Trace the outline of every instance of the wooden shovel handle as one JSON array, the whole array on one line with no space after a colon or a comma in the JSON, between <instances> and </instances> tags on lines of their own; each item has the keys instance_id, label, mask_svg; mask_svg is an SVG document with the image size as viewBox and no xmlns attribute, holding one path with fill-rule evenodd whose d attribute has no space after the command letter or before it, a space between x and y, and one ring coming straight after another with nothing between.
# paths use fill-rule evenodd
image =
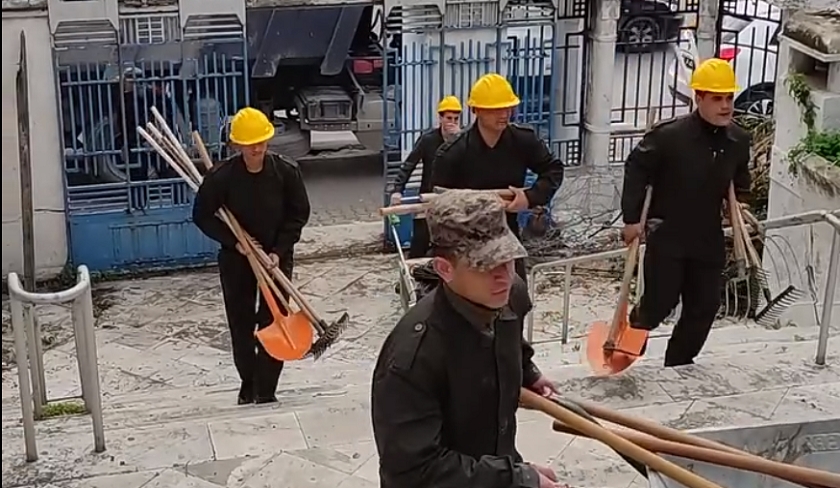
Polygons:
<instances>
[{"instance_id":1,"label":"wooden shovel handle","mask_svg":"<svg viewBox=\"0 0 840 488\"><path fill-rule=\"evenodd\" d=\"M504 199L512 199L515 197L514 192L510 189L493 189L491 190L477 190L480 191L491 192L496 194L500 197ZM433 189L434 193L437 194L451 190L444 187L436 186ZM525 190L528 188L523 188L521 189Z\"/></svg>"},{"instance_id":2,"label":"wooden shovel handle","mask_svg":"<svg viewBox=\"0 0 840 488\"><path fill-rule=\"evenodd\" d=\"M685 458L770 476L812 488L840 486L840 475L819 470L765 459L760 457L726 452L719 450L685 444L659 439L650 435L633 431L621 431L608 429L613 433L649 451L677 456ZM556 420L553 426L554 430L580 436L582 433Z\"/></svg>"},{"instance_id":3,"label":"wooden shovel handle","mask_svg":"<svg viewBox=\"0 0 840 488\"><path fill-rule=\"evenodd\" d=\"M743 261L746 259L746 251L742 235L743 229L740 224L740 206L737 200L734 187L734 184L730 183L728 194L728 207L730 218L730 224L732 228L733 236L733 252L734 250L736 260Z\"/></svg>"},{"instance_id":4,"label":"wooden shovel handle","mask_svg":"<svg viewBox=\"0 0 840 488\"><path fill-rule=\"evenodd\" d=\"M741 235L744 243L745 253L748 265L752 267L761 267L761 260L754 246L750 235L746 228L743 213L739 210L736 214Z\"/></svg>"},{"instance_id":5,"label":"wooden shovel handle","mask_svg":"<svg viewBox=\"0 0 840 488\"><path fill-rule=\"evenodd\" d=\"M537 394L526 389L522 389L520 393L520 402L524 407L539 410L564 424L569 426L587 436L602 442L617 452L635 460L667 476L689 488L723 488L659 456L596 424L573 413L561 406Z\"/></svg>"},{"instance_id":6,"label":"wooden shovel handle","mask_svg":"<svg viewBox=\"0 0 840 488\"><path fill-rule=\"evenodd\" d=\"M280 311L272 294L279 300L288 313L294 313L289 303L271 279L266 270L259 261L255 254L258 249L233 217L229 215L234 233L245 252L268 306L274 316L283 315Z\"/></svg>"},{"instance_id":7,"label":"wooden shovel handle","mask_svg":"<svg viewBox=\"0 0 840 488\"><path fill-rule=\"evenodd\" d=\"M427 208L427 204L423 203L410 204L394 205L380 208L378 213L382 216L415 214L424 212Z\"/></svg>"},{"instance_id":8,"label":"wooden shovel handle","mask_svg":"<svg viewBox=\"0 0 840 488\"><path fill-rule=\"evenodd\" d=\"M434 187L435 193L425 193L420 195L420 198L423 203L418 203L394 205L380 208L379 213L381 216L415 214L425 212L428 208L427 204L441 193L449 190L442 187ZM508 200L513 199L515 195L513 191L509 189L498 189L496 190L477 190L494 193L503 199Z\"/></svg>"},{"instance_id":9,"label":"wooden shovel handle","mask_svg":"<svg viewBox=\"0 0 840 488\"><path fill-rule=\"evenodd\" d=\"M626 256L622 282L620 287L618 303L614 312L608 337L608 341L616 341L619 327L626 314L626 306L629 299L631 284L639 253L641 235L632 242L628 248ZM640 220L640 224L642 228L641 232L645 232L646 221L652 197L652 187L647 187Z\"/></svg>"},{"instance_id":10,"label":"wooden shovel handle","mask_svg":"<svg viewBox=\"0 0 840 488\"><path fill-rule=\"evenodd\" d=\"M741 212L744 219L749 225L753 227L756 232L761 232L761 224L759 220L747 209L742 207Z\"/></svg>"},{"instance_id":11,"label":"wooden shovel handle","mask_svg":"<svg viewBox=\"0 0 840 488\"><path fill-rule=\"evenodd\" d=\"M591 402L577 400L574 402L592 416L605 421L654 436L661 439L737 454L753 456L746 452L728 445L686 433L646 419L629 415Z\"/></svg>"}]
</instances>

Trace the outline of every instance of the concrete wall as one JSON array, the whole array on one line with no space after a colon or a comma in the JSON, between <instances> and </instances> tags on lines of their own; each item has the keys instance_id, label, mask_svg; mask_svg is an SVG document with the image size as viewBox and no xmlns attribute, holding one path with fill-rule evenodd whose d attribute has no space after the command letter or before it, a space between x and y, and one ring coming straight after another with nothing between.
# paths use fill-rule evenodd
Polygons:
<instances>
[{"instance_id":1,"label":"concrete wall","mask_svg":"<svg viewBox=\"0 0 840 488\"><path fill-rule=\"evenodd\" d=\"M22 243L16 98L15 82L20 54L20 31L26 32L28 57L31 140L31 154L35 215L35 259L38 278L47 278L60 272L67 258L66 220L64 211L63 176L55 82L50 43L50 33L46 12L37 11L15 12L4 11L2 15L2 75L3 79L2 158L2 270L4 277L11 271L22 273Z\"/></svg>"},{"instance_id":2,"label":"concrete wall","mask_svg":"<svg viewBox=\"0 0 840 488\"><path fill-rule=\"evenodd\" d=\"M801 177L791 175L788 153L805 135L806 128L797 115L802 112L785 88L784 80L792 72L799 72L803 65L796 51L791 51L789 43L783 40L780 46L778 89L775 94L775 113L791 115L777 118L777 123L772 158L768 213L770 218L816 210L840 210L840 196L830 196ZM771 231L769 245L764 257L771 279L771 288L775 294L790 284L808 292L802 302L792 307L782 318L783 322L790 321L800 326L816 324L817 317L810 294L807 266L813 267L820 313L825 290L833 229L826 224ZM816 106L816 129L840 128L840 87L828 85L816 75L812 84L812 98ZM840 287L833 299L833 325L840 325Z\"/></svg>"}]
</instances>

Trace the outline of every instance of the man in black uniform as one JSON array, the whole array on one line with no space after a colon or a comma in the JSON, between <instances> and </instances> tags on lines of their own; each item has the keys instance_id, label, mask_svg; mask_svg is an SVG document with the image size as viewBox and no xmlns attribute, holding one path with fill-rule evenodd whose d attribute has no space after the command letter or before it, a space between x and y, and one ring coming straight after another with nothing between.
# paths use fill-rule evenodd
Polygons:
<instances>
[{"instance_id":1,"label":"man in black uniform","mask_svg":"<svg viewBox=\"0 0 840 488\"><path fill-rule=\"evenodd\" d=\"M631 314L631 326L653 331L682 299L682 311L669 342L665 356L665 367L691 364L704 345L720 305L725 257L725 249L721 218L723 202L732 182L740 201L749 196L750 187L750 135L732 122L734 94L737 90L734 71L726 61L711 58L697 67L692 78L692 87L695 91L696 110L692 114L660 123L647 133L626 161L622 200L625 240L628 244L644 233L639 223L647 185L653 186L646 235L647 245L644 264L644 293L637 308Z\"/></svg>"},{"instance_id":2,"label":"man in black uniform","mask_svg":"<svg viewBox=\"0 0 840 488\"><path fill-rule=\"evenodd\" d=\"M221 244L218 263L226 314L230 330L234 361L241 380L238 404L273 402L283 363L269 356L254 335L255 330L269 325L273 320L264 299L260 297L258 311L256 305L257 285L255 276L244 253L233 233L215 214L223 205L231 212L244 229L269 256L285 275L291 279L294 265L293 248L310 216L310 205L299 167L294 160L267 152L267 143L274 135L274 127L263 113L253 108L244 108L234 115L229 139L241 149L241 153L215 166L204 179L196 197L193 210L193 220L203 233Z\"/></svg>"},{"instance_id":3,"label":"man in black uniform","mask_svg":"<svg viewBox=\"0 0 840 488\"><path fill-rule=\"evenodd\" d=\"M513 261L527 254L506 223L505 206L496 195L468 190L455 190L443 194L431 202L427 215L434 255L433 264L442 284L415 304L401 319L385 341L374 370L372 390L372 416L374 435L380 459L380 487L385 488L546 488L558 486L553 470L524 462L515 445L519 392L523 385L546 396L554 392L554 387L532 362L533 349L522 337L523 319L532 307L524 282L513 272Z\"/></svg>"},{"instance_id":4,"label":"man in black uniform","mask_svg":"<svg viewBox=\"0 0 840 488\"><path fill-rule=\"evenodd\" d=\"M472 87L468 103L475 114L476 122L468 129L440 148L435 159L432 176L432 186L483 190L511 188L516 196L507 206L508 224L518 237L520 232L517 220L518 213L533 207L547 205L562 183L564 174L563 163L554 156L532 127L509 123L511 118L520 101L513 91L509 82L499 74L491 73L480 78ZM522 190L528 169L539 177L528 190ZM524 260L516 261L516 271L522 279L526 278Z\"/></svg>"},{"instance_id":5,"label":"man in black uniform","mask_svg":"<svg viewBox=\"0 0 840 488\"><path fill-rule=\"evenodd\" d=\"M439 126L423 133L417 140L412 150L401 167L393 183L390 201L391 205L399 205L406 185L418 164L422 164L422 172L420 186L420 193L430 193L434 190L431 181L432 167L435 154L440 146L446 141L452 139L460 130L459 122L462 110L461 104L456 97L450 95L442 99L438 106ZM408 257L413 258L425 257L429 250L429 234L425 219L422 215L415 215L413 221L413 232Z\"/></svg>"}]
</instances>

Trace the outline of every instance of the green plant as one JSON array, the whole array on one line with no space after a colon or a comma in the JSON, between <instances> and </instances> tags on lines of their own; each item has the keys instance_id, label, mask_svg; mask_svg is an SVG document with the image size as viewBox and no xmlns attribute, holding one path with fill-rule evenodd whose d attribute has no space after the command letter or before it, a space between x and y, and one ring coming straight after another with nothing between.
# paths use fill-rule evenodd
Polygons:
<instances>
[{"instance_id":1,"label":"green plant","mask_svg":"<svg viewBox=\"0 0 840 488\"><path fill-rule=\"evenodd\" d=\"M787 88L791 96L800 108L801 112L800 117L806 128L806 135L787 153L790 164L789 169L792 174L806 176L808 180L833 197L840 191L840 182L831 174L831 167L840 169L840 130L819 130L815 129L816 108L813 102L811 89L805 76L800 73L793 73L786 81ZM827 160L830 166L816 169L810 168L803 164L809 155L815 155Z\"/></svg>"},{"instance_id":2,"label":"green plant","mask_svg":"<svg viewBox=\"0 0 840 488\"><path fill-rule=\"evenodd\" d=\"M67 416L78 415L86 413L86 408L82 403L75 401L65 401L50 403L44 406L43 413L44 418L52 418L62 416Z\"/></svg>"},{"instance_id":3,"label":"green plant","mask_svg":"<svg viewBox=\"0 0 840 488\"><path fill-rule=\"evenodd\" d=\"M808 131L813 130L816 113L816 109L811 96L811 88L805 76L801 73L793 73L786 79L785 83L791 96L800 108L801 112L800 116Z\"/></svg>"},{"instance_id":4,"label":"green plant","mask_svg":"<svg viewBox=\"0 0 840 488\"><path fill-rule=\"evenodd\" d=\"M796 160L801 160L805 155L810 154L821 156L835 166L840 167L840 130L834 130L832 131L812 131L808 132L798 145L793 148L789 153L790 158Z\"/></svg>"}]
</instances>

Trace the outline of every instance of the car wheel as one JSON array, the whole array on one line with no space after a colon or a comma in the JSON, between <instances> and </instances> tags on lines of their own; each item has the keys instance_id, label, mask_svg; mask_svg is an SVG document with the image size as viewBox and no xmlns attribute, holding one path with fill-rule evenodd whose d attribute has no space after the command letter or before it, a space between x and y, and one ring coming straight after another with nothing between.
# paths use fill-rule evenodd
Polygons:
<instances>
[{"instance_id":1,"label":"car wheel","mask_svg":"<svg viewBox=\"0 0 840 488\"><path fill-rule=\"evenodd\" d=\"M619 34L619 39L626 52L647 52L651 51L656 43L661 40L661 29L656 19L646 16L640 16L629 19L621 28Z\"/></svg>"},{"instance_id":2,"label":"car wheel","mask_svg":"<svg viewBox=\"0 0 840 488\"><path fill-rule=\"evenodd\" d=\"M751 87L742 93L735 102L735 111L740 114L754 117L767 118L773 116L774 106L774 87L771 85L761 85L763 86Z\"/></svg>"}]
</instances>

